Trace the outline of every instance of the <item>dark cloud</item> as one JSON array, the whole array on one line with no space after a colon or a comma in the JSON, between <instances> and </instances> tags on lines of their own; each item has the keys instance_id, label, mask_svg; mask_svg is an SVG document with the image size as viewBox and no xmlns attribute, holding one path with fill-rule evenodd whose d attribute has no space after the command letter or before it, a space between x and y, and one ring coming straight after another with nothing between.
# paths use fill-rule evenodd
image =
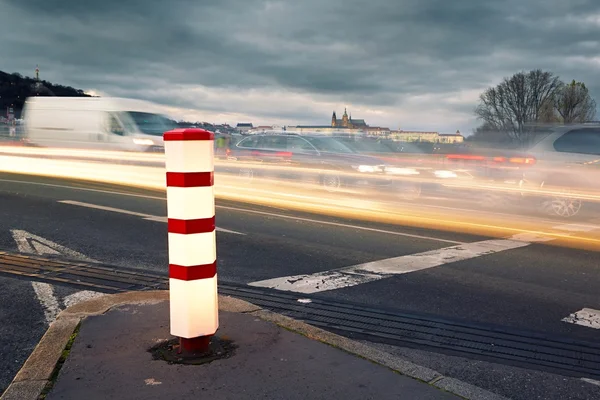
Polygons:
<instances>
[{"instance_id":1,"label":"dark cloud","mask_svg":"<svg viewBox=\"0 0 600 400\"><path fill-rule=\"evenodd\" d=\"M47 79L80 87L138 96L181 107L199 107L208 112L230 112L226 105L209 96L182 94L186 87L204 87L222 94L257 90L261 93L282 93L280 104L261 111L257 95L249 96L245 112L242 98L230 97L242 113L306 120L318 114L309 104L311 98L324 104L354 104L357 108L387 110L385 122L397 117L392 114L415 106L424 117L428 107L432 110L446 109L446 115L461 114L465 124L472 123L471 111L476 100L472 93L520 70L538 68L552 70L566 80L575 79L585 81L596 97L600 97L600 84L596 83L600 65L600 4L595 0L474 1L470 0L302 0L182 0L162 1L142 0L87 2L76 0L4 0L0 5L0 22L2 62L0 69L28 73L39 63ZM303 94L305 101L286 106L285 92Z\"/></svg>"}]
</instances>

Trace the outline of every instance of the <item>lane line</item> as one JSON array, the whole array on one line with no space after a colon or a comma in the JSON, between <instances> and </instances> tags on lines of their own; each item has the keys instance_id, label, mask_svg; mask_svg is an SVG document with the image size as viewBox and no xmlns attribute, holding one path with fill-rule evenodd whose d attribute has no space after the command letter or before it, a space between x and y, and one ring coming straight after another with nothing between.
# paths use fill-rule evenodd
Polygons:
<instances>
[{"instance_id":1,"label":"lane line","mask_svg":"<svg viewBox=\"0 0 600 400\"><path fill-rule=\"evenodd\" d=\"M532 243L526 241L509 239L497 239L470 243L419 253L381 260L343 268L310 274L288 276L249 283L249 286L262 287L307 294L339 289L354 286L387 278L397 275L409 273L469 259L527 246Z\"/></svg>"},{"instance_id":2,"label":"lane line","mask_svg":"<svg viewBox=\"0 0 600 400\"><path fill-rule=\"evenodd\" d=\"M584 308L581 310L571 314L567 317L562 319L561 321L574 324L592 328L595 329L600 329L600 310L597 310L589 308Z\"/></svg>"},{"instance_id":3,"label":"lane line","mask_svg":"<svg viewBox=\"0 0 600 400\"><path fill-rule=\"evenodd\" d=\"M73 186L64 185L52 184L37 182L33 182L14 180L0 179L0 182L15 183L51 187L92 192L110 194L119 195L131 197L144 198L149 199L166 201L166 197L160 197L145 195L122 192L105 190L79 187Z\"/></svg>"},{"instance_id":4,"label":"lane line","mask_svg":"<svg viewBox=\"0 0 600 400\"><path fill-rule=\"evenodd\" d=\"M215 205L216 208L227 209L242 212L266 215L279 218L297 220L319 224L330 225L362 230L415 238L457 244L465 243L463 242L443 239L425 236L417 235L352 225L319 220L265 212L229 206ZM113 191L78 187L63 185L24 181L16 180L0 179L0 182L4 182L24 184L52 187L117 195L163 201L167 201L165 197L161 197ZM460 211L473 211L473 210L449 207L426 205L426 207L439 208ZM575 225L580 226L579 224L566 224L555 228L567 227L567 230L573 231ZM529 220L533 220L539 222L556 222L550 220L540 219L536 219L525 216L523 217ZM548 232L556 238L565 237L569 235L552 234ZM163 221L162 217L151 217L150 220ZM495 213L492 212L491 215L501 215L512 216L511 214ZM583 225L595 229L600 228L599 226ZM531 232L533 234L540 234L544 232ZM509 229L518 232L518 229ZM527 234L531 231L522 231Z\"/></svg>"},{"instance_id":5,"label":"lane line","mask_svg":"<svg viewBox=\"0 0 600 400\"><path fill-rule=\"evenodd\" d=\"M228 206L216 205L216 208L231 210L253 214L269 216L283 219L287 219L312 223L346 228L373 232L393 235L441 242L453 244L464 244L465 242L450 240L427 236L406 233L372 228L354 225L320 220L293 216L283 214L273 213L262 211L239 208Z\"/></svg>"},{"instance_id":6,"label":"lane line","mask_svg":"<svg viewBox=\"0 0 600 400\"><path fill-rule=\"evenodd\" d=\"M279 218L292 219L320 224L337 226L349 228L415 238L457 244L465 243L463 242L443 239L425 236L417 235L352 225L319 220L265 212L229 206L215 205L216 208L227 209L242 212L266 215ZM0 179L0 182L5 182L45 186L76 190L102 193L155 200L166 201L166 197L161 197L113 191L43 183L14 180ZM556 229L562 229L573 232L584 232L580 229L586 229L585 231L600 229L599 225L575 224L566 224L553 227ZM547 232L528 231L504 227L499 226L502 229L507 229L516 232L522 231L524 235L535 234L533 235L545 234L551 236L555 239L568 237L570 234L558 234ZM467 211L473 210L448 207L433 206L425 205L426 207L445 208L450 210ZM527 219L542 222L556 222L543 219L534 219L526 216L522 216ZM575 237L575 239L596 242L597 240L589 238L579 237ZM162 222L165 218L152 216L148 219ZM512 214L493 213L489 213L493 215L505 215L509 216ZM471 224L473 225L480 226L480 224ZM548 239L547 241L554 239Z\"/></svg>"},{"instance_id":7,"label":"lane line","mask_svg":"<svg viewBox=\"0 0 600 400\"><path fill-rule=\"evenodd\" d=\"M112 207L97 205L89 203L75 201L69 200L61 200L57 202L59 203L78 206L95 209L129 215L140 217L145 220L166 223L168 221L167 217L154 216L149 214L141 213ZM221 232L234 234L241 235L245 235L247 234L235 231L222 228L216 227L216 231Z\"/></svg>"},{"instance_id":8,"label":"lane line","mask_svg":"<svg viewBox=\"0 0 600 400\"><path fill-rule=\"evenodd\" d=\"M67 255L72 258L88 262L97 262L80 253L23 230L12 230L11 232L14 239L20 252L42 255ZM54 293L53 286L47 283L39 282L31 282L34 292L44 311L45 320L48 325L54 321L62 310L59 300ZM85 291L75 292L64 299L65 306L68 307L80 301L89 299L103 295L102 293L90 291Z\"/></svg>"},{"instance_id":9,"label":"lane line","mask_svg":"<svg viewBox=\"0 0 600 400\"><path fill-rule=\"evenodd\" d=\"M15 183L60 188L76 190L93 192L133 197L164 201L166 201L166 197L161 197L146 195L114 191L79 187L73 186L53 184L38 182L22 181L18 180L0 179L0 182ZM423 207L442 209L453 211L460 211L473 212L474 210L470 209L454 207L432 205L428 204L419 204ZM486 211L486 214L492 215L513 217L515 215L504 213ZM526 216L519 216L538 222L542 222L553 223L553 220L539 219ZM252 210L242 209L242 208L228 207L234 210L249 212ZM288 209L269 206L262 206L265 207L279 209L285 211ZM218 206L216 207L229 208L224 206Z\"/></svg>"}]
</instances>

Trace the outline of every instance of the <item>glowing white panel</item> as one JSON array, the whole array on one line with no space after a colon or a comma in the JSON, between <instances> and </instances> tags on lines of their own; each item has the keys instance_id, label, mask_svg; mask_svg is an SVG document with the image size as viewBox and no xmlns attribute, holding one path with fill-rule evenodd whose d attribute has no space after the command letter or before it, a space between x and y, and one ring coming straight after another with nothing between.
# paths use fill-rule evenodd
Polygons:
<instances>
[{"instance_id":1,"label":"glowing white panel","mask_svg":"<svg viewBox=\"0 0 600 400\"><path fill-rule=\"evenodd\" d=\"M215 231L207 233L185 234L168 233L169 263L184 266L190 266L210 264L214 263L216 259L216 236Z\"/></svg>"},{"instance_id":2,"label":"glowing white panel","mask_svg":"<svg viewBox=\"0 0 600 400\"><path fill-rule=\"evenodd\" d=\"M199 141L165 141L166 166L166 170L170 172L210 172L214 170L214 142L209 140L203 140Z\"/></svg>"},{"instance_id":3,"label":"glowing white panel","mask_svg":"<svg viewBox=\"0 0 600 400\"><path fill-rule=\"evenodd\" d=\"M214 194L214 190L212 186L210 187L189 187L185 188L179 187L167 187L167 214L169 218L176 219L191 219L210 218L215 215Z\"/></svg>"},{"instance_id":4,"label":"glowing white panel","mask_svg":"<svg viewBox=\"0 0 600 400\"><path fill-rule=\"evenodd\" d=\"M213 335L217 330L219 325L218 312L217 278L216 274L214 277L205 279L186 281L175 279L169 279L170 303L170 320L171 334L177 337L188 338L192 338L202 336Z\"/></svg>"}]
</instances>

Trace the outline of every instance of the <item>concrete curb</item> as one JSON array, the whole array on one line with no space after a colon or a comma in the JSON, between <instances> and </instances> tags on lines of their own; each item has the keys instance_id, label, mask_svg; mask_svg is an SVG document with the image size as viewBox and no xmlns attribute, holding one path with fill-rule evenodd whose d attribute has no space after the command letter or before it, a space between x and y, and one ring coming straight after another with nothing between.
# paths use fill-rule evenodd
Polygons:
<instances>
[{"instance_id":1,"label":"concrete curb","mask_svg":"<svg viewBox=\"0 0 600 400\"><path fill-rule=\"evenodd\" d=\"M143 292L130 292L103 296L82 302L68 308L60 313L56 321L52 323L30 356L2 396L0 400L37 400L50 381L55 368L72 335L82 320L89 316L100 315L115 307L123 305L155 304L169 300L169 291L145 291ZM268 311L245 301L226 296L219 296L219 311L247 313L312 339L324 343L388 368L399 373L424 382L438 388L470 400L508 400L508 399L470 384L444 376L436 371L413 363L390 354L288 317Z\"/></svg>"}]
</instances>

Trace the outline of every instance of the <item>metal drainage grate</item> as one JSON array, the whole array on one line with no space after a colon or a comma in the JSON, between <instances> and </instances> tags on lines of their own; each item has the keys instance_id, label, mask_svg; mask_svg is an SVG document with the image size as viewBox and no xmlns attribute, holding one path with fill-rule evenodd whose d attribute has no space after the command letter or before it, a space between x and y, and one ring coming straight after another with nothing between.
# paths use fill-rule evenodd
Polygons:
<instances>
[{"instance_id":1,"label":"metal drainage grate","mask_svg":"<svg viewBox=\"0 0 600 400\"><path fill-rule=\"evenodd\" d=\"M168 281L164 276L149 274L108 265L66 260L54 257L17 254L6 252L0 252L0 273L28 277L35 279L74 285L88 289L109 293L131 291L162 289L168 289Z\"/></svg>"},{"instance_id":2,"label":"metal drainage grate","mask_svg":"<svg viewBox=\"0 0 600 400\"><path fill-rule=\"evenodd\" d=\"M298 302L298 296L280 292L269 293L261 289L257 290L246 286L231 288L227 285L219 285L220 293L237 297L257 305L325 329L370 340L399 345L411 344L424 348L436 348L474 356L511 361L511 364L540 367L578 377L600 377L600 344L509 328L453 321L427 316L371 308L363 305L332 301L320 298L311 297L309 303Z\"/></svg>"},{"instance_id":3,"label":"metal drainage grate","mask_svg":"<svg viewBox=\"0 0 600 400\"><path fill-rule=\"evenodd\" d=\"M262 307L323 328L351 336L357 335L366 339L400 345L415 345L427 348L433 347L463 354L494 359L530 367L548 369L574 376L596 378L600 377L600 344L522 331L510 328L497 327L453 321L427 316L377 309L347 302L334 301L312 296L309 303L299 303L297 295L278 291L228 283L219 283L219 293L242 299ZM168 289L168 277L109 265L69 261L53 257L26 256L18 253L0 252L0 274L27 277L39 280L66 284L109 293L139 290Z\"/></svg>"}]
</instances>

